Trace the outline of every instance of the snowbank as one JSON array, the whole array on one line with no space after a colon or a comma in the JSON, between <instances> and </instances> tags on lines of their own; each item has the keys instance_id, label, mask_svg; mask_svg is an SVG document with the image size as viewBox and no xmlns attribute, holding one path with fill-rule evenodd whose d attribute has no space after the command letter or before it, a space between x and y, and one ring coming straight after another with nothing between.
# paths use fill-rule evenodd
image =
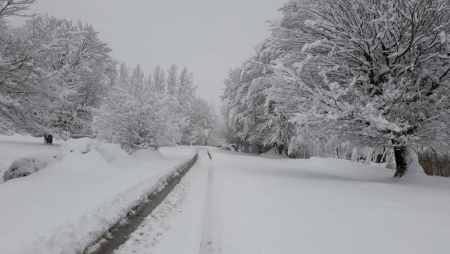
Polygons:
<instances>
[{"instance_id":1,"label":"snowbank","mask_svg":"<svg viewBox=\"0 0 450 254\"><path fill-rule=\"evenodd\" d=\"M146 149L142 149L135 152L131 155L132 157L138 160L167 160L168 158L163 155L159 150Z\"/></svg>"},{"instance_id":2,"label":"snowbank","mask_svg":"<svg viewBox=\"0 0 450 254\"><path fill-rule=\"evenodd\" d=\"M159 148L160 153L164 156L170 159L178 159L185 160L189 158L192 158L199 150L203 149L203 147L195 146L179 146L175 147L165 147Z\"/></svg>"},{"instance_id":3,"label":"snowbank","mask_svg":"<svg viewBox=\"0 0 450 254\"><path fill-rule=\"evenodd\" d=\"M110 162L128 157L129 156L127 152L123 150L119 144L111 144L102 142L98 142L95 148L95 149L103 156L106 161Z\"/></svg>"},{"instance_id":4,"label":"snowbank","mask_svg":"<svg viewBox=\"0 0 450 254\"><path fill-rule=\"evenodd\" d=\"M116 144L111 144L100 142L90 138L81 138L79 139L72 139L66 142L62 145L60 150L57 156L58 160L60 160L69 154L74 153L83 154L87 154L93 149L102 155L107 162L111 162L119 158L124 158L128 156L128 155L125 151L121 149L120 145Z\"/></svg>"},{"instance_id":5,"label":"snowbank","mask_svg":"<svg viewBox=\"0 0 450 254\"><path fill-rule=\"evenodd\" d=\"M0 184L0 202L1 206L0 227L0 254L71 254L80 253L112 226L124 218L125 214L133 207L140 203L150 193L164 185L167 178L177 171L179 165L187 161L180 159L155 160L151 158L142 158L138 160L130 156L126 156L116 148L90 140L86 139L76 141L72 140L64 144L59 152L54 151L53 157L58 153L58 159L43 169L25 178L19 178ZM32 142L26 141L26 145L20 144L30 150L39 149ZM165 148L168 154L178 152ZM6 146L0 146L0 154L2 153Z\"/></svg>"},{"instance_id":6,"label":"snowbank","mask_svg":"<svg viewBox=\"0 0 450 254\"><path fill-rule=\"evenodd\" d=\"M40 170L48 165L48 162L40 160L41 159L35 158L20 158L16 160L15 160L11 165L5 172L3 176L3 180L6 181L16 178L24 177L32 174Z\"/></svg>"}]
</instances>

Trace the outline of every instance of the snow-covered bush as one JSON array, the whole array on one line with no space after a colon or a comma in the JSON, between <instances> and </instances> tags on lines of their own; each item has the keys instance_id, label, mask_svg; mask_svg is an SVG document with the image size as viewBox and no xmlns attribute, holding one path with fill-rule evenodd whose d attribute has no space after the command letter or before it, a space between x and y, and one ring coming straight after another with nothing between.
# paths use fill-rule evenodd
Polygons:
<instances>
[{"instance_id":1,"label":"snow-covered bush","mask_svg":"<svg viewBox=\"0 0 450 254\"><path fill-rule=\"evenodd\" d=\"M72 139L64 143L61 147L57 155L57 159L61 160L68 155L72 153L85 154L89 153L93 150L99 153L106 161L111 162L119 158L127 157L128 153L121 149L120 145L101 142L90 138L82 138L78 139Z\"/></svg>"},{"instance_id":2,"label":"snow-covered bush","mask_svg":"<svg viewBox=\"0 0 450 254\"><path fill-rule=\"evenodd\" d=\"M74 139L64 142L61 147L57 155L57 159L60 160L62 159L69 154L72 153L86 154L90 152L92 148L94 148L98 141L88 138L82 138L78 139Z\"/></svg>"},{"instance_id":3,"label":"snow-covered bush","mask_svg":"<svg viewBox=\"0 0 450 254\"><path fill-rule=\"evenodd\" d=\"M7 181L13 179L27 176L32 174L40 170L48 165L48 162L42 160L37 158L29 158L23 157L14 161L11 165L4 173L3 177L4 181Z\"/></svg>"}]
</instances>

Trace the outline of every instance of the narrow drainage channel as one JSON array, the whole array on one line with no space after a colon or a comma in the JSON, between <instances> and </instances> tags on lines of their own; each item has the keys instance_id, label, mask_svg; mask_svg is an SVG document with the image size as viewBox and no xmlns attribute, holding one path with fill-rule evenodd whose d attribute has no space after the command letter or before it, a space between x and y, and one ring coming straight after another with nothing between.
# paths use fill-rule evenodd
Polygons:
<instances>
[{"instance_id":1,"label":"narrow drainage channel","mask_svg":"<svg viewBox=\"0 0 450 254\"><path fill-rule=\"evenodd\" d=\"M166 185L162 190L153 193L148 196L148 200L137 207L127 214L125 223L119 223L111 229L99 240L92 246L88 247L83 253L86 254L111 254L122 245L126 242L128 238L152 212L168 195L181 180L186 173L194 166L198 158L198 153L194 158L187 163L181 170L177 171L179 173L173 176L168 180Z\"/></svg>"}]
</instances>

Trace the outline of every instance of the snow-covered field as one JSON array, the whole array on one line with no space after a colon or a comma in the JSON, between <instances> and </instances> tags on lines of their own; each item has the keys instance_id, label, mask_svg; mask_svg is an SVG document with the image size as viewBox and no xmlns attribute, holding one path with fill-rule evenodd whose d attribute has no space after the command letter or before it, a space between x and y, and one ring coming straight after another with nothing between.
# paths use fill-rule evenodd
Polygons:
<instances>
[{"instance_id":1,"label":"snow-covered field","mask_svg":"<svg viewBox=\"0 0 450 254\"><path fill-rule=\"evenodd\" d=\"M43 145L38 139L16 135L12 137L1 137L0 142L1 166L5 167L19 157L31 155L57 157L49 166L25 178L14 179L0 184L0 254L26 253L35 254L78 253L118 221L123 218L127 211L139 203L145 196L162 185L170 174L175 172L177 166L183 163L195 154L195 150L188 147L180 147L172 149L162 149L162 153L155 151L141 151L131 156L121 156L109 163L103 153L91 148L86 154L69 152L79 149L80 139L72 145L60 147Z\"/></svg>"}]
</instances>

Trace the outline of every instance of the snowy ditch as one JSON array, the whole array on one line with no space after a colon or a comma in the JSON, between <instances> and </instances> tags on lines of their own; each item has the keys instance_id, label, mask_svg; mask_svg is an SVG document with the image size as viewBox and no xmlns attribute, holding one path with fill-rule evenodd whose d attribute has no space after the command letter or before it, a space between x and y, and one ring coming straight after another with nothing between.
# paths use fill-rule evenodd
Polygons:
<instances>
[{"instance_id":1,"label":"snowy ditch","mask_svg":"<svg viewBox=\"0 0 450 254\"><path fill-rule=\"evenodd\" d=\"M198 152L193 158L177 168L175 173L163 180L162 184L150 194L142 199L138 205L134 207L127 213L125 217L118 222L93 244L87 248L83 253L88 254L108 254L112 253L125 243L129 237L153 211L169 194L181 180L186 173L194 166L198 158Z\"/></svg>"}]
</instances>

